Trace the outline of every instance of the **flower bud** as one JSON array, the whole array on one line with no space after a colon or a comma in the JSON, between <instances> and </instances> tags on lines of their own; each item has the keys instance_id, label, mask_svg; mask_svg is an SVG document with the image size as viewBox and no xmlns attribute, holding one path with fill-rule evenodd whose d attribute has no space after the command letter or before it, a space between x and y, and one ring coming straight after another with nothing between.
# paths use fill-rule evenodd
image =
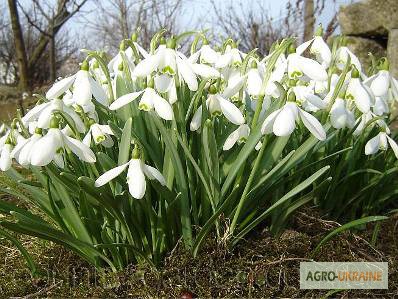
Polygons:
<instances>
[{"instance_id":1,"label":"flower bud","mask_svg":"<svg viewBox=\"0 0 398 299\"><path fill-rule=\"evenodd\" d=\"M87 60L84 60L81 65L80 68L81 70L88 71L89 69L89 64Z\"/></svg>"},{"instance_id":2,"label":"flower bud","mask_svg":"<svg viewBox=\"0 0 398 299\"><path fill-rule=\"evenodd\" d=\"M122 40L121 44L120 42L119 50L121 51L125 51L127 48L127 44L125 40Z\"/></svg>"},{"instance_id":3,"label":"flower bud","mask_svg":"<svg viewBox=\"0 0 398 299\"><path fill-rule=\"evenodd\" d=\"M35 134L43 135L42 134L42 128L36 127L35 130Z\"/></svg>"},{"instance_id":4,"label":"flower bud","mask_svg":"<svg viewBox=\"0 0 398 299\"><path fill-rule=\"evenodd\" d=\"M132 42L136 42L138 38L138 36L137 32L134 32L131 36L131 40Z\"/></svg>"},{"instance_id":5,"label":"flower bud","mask_svg":"<svg viewBox=\"0 0 398 299\"><path fill-rule=\"evenodd\" d=\"M295 102L296 100L296 96L294 92L293 91L289 91L291 92L289 93L287 101L290 102Z\"/></svg>"},{"instance_id":6,"label":"flower bud","mask_svg":"<svg viewBox=\"0 0 398 299\"><path fill-rule=\"evenodd\" d=\"M296 52L296 48L293 44L289 44L291 45L288 47L288 51L287 49L288 54L292 54Z\"/></svg>"},{"instance_id":7,"label":"flower bud","mask_svg":"<svg viewBox=\"0 0 398 299\"><path fill-rule=\"evenodd\" d=\"M139 159L140 157L140 153L139 146L136 144L135 143L132 153L132 159Z\"/></svg>"},{"instance_id":8,"label":"flower bud","mask_svg":"<svg viewBox=\"0 0 398 299\"><path fill-rule=\"evenodd\" d=\"M54 115L51 119L49 127L52 128L59 128L59 119L55 116Z\"/></svg>"},{"instance_id":9,"label":"flower bud","mask_svg":"<svg viewBox=\"0 0 398 299\"><path fill-rule=\"evenodd\" d=\"M217 92L217 88L213 85L211 85L208 90L209 93L212 94L216 94Z\"/></svg>"},{"instance_id":10,"label":"flower bud","mask_svg":"<svg viewBox=\"0 0 398 299\"><path fill-rule=\"evenodd\" d=\"M174 49L176 48L176 40L174 36L172 36L167 42L167 48Z\"/></svg>"},{"instance_id":11,"label":"flower bud","mask_svg":"<svg viewBox=\"0 0 398 299\"><path fill-rule=\"evenodd\" d=\"M351 77L354 78L359 78L360 76L360 74L358 70L355 66L355 65L352 64L351 67Z\"/></svg>"},{"instance_id":12,"label":"flower bud","mask_svg":"<svg viewBox=\"0 0 398 299\"><path fill-rule=\"evenodd\" d=\"M389 69L389 62L387 58L386 57L382 57L379 62L379 69L382 70L388 71Z\"/></svg>"},{"instance_id":13,"label":"flower bud","mask_svg":"<svg viewBox=\"0 0 398 299\"><path fill-rule=\"evenodd\" d=\"M323 28L322 24L319 24L319 25L314 35L315 36L321 36L322 38L323 34Z\"/></svg>"},{"instance_id":14,"label":"flower bud","mask_svg":"<svg viewBox=\"0 0 398 299\"><path fill-rule=\"evenodd\" d=\"M154 78L152 78L148 81L147 86L148 88L152 88L153 89L155 85L154 82Z\"/></svg>"}]
</instances>

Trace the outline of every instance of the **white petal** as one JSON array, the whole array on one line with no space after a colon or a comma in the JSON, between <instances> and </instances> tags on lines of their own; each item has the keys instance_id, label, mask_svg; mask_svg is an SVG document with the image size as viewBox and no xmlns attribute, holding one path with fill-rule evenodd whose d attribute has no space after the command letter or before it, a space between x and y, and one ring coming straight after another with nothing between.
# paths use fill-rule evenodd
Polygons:
<instances>
[{"instance_id":1,"label":"white petal","mask_svg":"<svg viewBox=\"0 0 398 299\"><path fill-rule=\"evenodd\" d=\"M347 122L347 115L345 106L345 102L342 98L337 98L331 109L330 114L330 121L333 127L337 129L340 129L345 127Z\"/></svg>"},{"instance_id":2,"label":"white petal","mask_svg":"<svg viewBox=\"0 0 398 299\"><path fill-rule=\"evenodd\" d=\"M358 79L357 77L353 84L353 88L352 92L354 96L354 100L357 107L362 113L367 113L370 109L371 103L371 99L369 94L364 87L359 81L359 77Z\"/></svg>"},{"instance_id":3,"label":"white petal","mask_svg":"<svg viewBox=\"0 0 398 299\"><path fill-rule=\"evenodd\" d=\"M258 70L253 68L248 71L247 85L247 90L250 95L254 96L258 96L260 93L262 82L263 81Z\"/></svg>"},{"instance_id":4,"label":"white petal","mask_svg":"<svg viewBox=\"0 0 398 299\"><path fill-rule=\"evenodd\" d=\"M287 136L291 134L295 128L295 123L297 116L297 108L296 104L291 103L287 103L280 111L276 117L274 121L273 127L273 131L276 136ZM296 109L296 113L295 111L294 109Z\"/></svg>"},{"instance_id":5,"label":"white petal","mask_svg":"<svg viewBox=\"0 0 398 299\"><path fill-rule=\"evenodd\" d=\"M317 62L311 59L303 57L299 57L297 61L300 69L305 75L312 79L316 81L324 81L328 79L327 73L323 66Z\"/></svg>"},{"instance_id":6,"label":"white petal","mask_svg":"<svg viewBox=\"0 0 398 299\"><path fill-rule=\"evenodd\" d=\"M9 169L10 169L12 163L11 152L12 146L9 144L5 144L2 150L1 149L0 160L0 168L2 171L6 171Z\"/></svg>"},{"instance_id":7,"label":"white petal","mask_svg":"<svg viewBox=\"0 0 398 299\"><path fill-rule=\"evenodd\" d=\"M82 141L86 146L90 147L91 145L91 129L90 129L83 139Z\"/></svg>"},{"instance_id":8,"label":"white petal","mask_svg":"<svg viewBox=\"0 0 398 299\"><path fill-rule=\"evenodd\" d=\"M46 94L46 98L51 99L57 98L58 97L71 87L76 77L76 75L72 75L72 76L65 78L57 82L48 90Z\"/></svg>"},{"instance_id":9,"label":"white petal","mask_svg":"<svg viewBox=\"0 0 398 299\"><path fill-rule=\"evenodd\" d=\"M88 71L82 70L81 70L77 72L73 91L73 97L77 104L81 105L85 105L91 101L92 95L92 90L89 78L89 74Z\"/></svg>"},{"instance_id":10,"label":"white petal","mask_svg":"<svg viewBox=\"0 0 398 299\"><path fill-rule=\"evenodd\" d=\"M34 107L25 114L22 118L22 120L25 125L29 122L37 118L44 109L51 105L51 102L47 102L38 105Z\"/></svg>"},{"instance_id":11,"label":"white petal","mask_svg":"<svg viewBox=\"0 0 398 299\"><path fill-rule=\"evenodd\" d=\"M380 71L377 76L371 83L370 87L375 96L382 96L387 94L390 83L389 75L388 71Z\"/></svg>"},{"instance_id":12,"label":"white petal","mask_svg":"<svg viewBox=\"0 0 398 299\"><path fill-rule=\"evenodd\" d=\"M138 159L132 159L129 164L128 172L127 177L127 182L129 187L129 191L132 196L137 199L141 199L145 194L146 188L146 183L144 174L142 169L143 163Z\"/></svg>"},{"instance_id":13,"label":"white petal","mask_svg":"<svg viewBox=\"0 0 398 299\"><path fill-rule=\"evenodd\" d=\"M90 83L91 87L91 90L94 97L97 101L98 102L104 106L106 106L106 108L109 104L107 95L102 87L97 81L90 77L89 78Z\"/></svg>"},{"instance_id":14,"label":"white petal","mask_svg":"<svg viewBox=\"0 0 398 299\"><path fill-rule=\"evenodd\" d=\"M115 100L109 107L110 110L116 110L128 104L138 98L144 91L138 91L140 92L135 92L124 95Z\"/></svg>"},{"instance_id":15,"label":"white petal","mask_svg":"<svg viewBox=\"0 0 398 299\"><path fill-rule=\"evenodd\" d=\"M191 66L193 71L198 75L202 77L208 79L206 78L216 79L220 77L221 75L216 69L210 66L202 64L192 64Z\"/></svg>"},{"instance_id":16,"label":"white petal","mask_svg":"<svg viewBox=\"0 0 398 299\"><path fill-rule=\"evenodd\" d=\"M144 165L142 169L143 169L144 174L151 180L152 180L156 179L161 185L165 186L166 184L166 182L163 176L157 169L153 167L148 165Z\"/></svg>"},{"instance_id":17,"label":"white petal","mask_svg":"<svg viewBox=\"0 0 398 299\"><path fill-rule=\"evenodd\" d=\"M231 52L226 52L226 53L220 56L217 61L215 65L216 68L223 68L230 64L232 62L233 56Z\"/></svg>"},{"instance_id":18,"label":"white petal","mask_svg":"<svg viewBox=\"0 0 398 299\"><path fill-rule=\"evenodd\" d=\"M200 51L201 51L201 60L204 62L212 64L217 62L218 58L219 58L219 54L208 45L203 45Z\"/></svg>"},{"instance_id":19,"label":"white petal","mask_svg":"<svg viewBox=\"0 0 398 299\"><path fill-rule=\"evenodd\" d=\"M269 134L273 132L273 128L275 120L277 116L281 109L279 109L273 112L269 115L267 117L264 121L262 125L261 130L262 134Z\"/></svg>"},{"instance_id":20,"label":"white petal","mask_svg":"<svg viewBox=\"0 0 398 299\"><path fill-rule=\"evenodd\" d=\"M322 37L318 36L316 37L315 37L314 41L311 47L311 52L317 54L317 57L319 61L325 68L329 67L329 65L331 61L331 52L328 45L326 43L323 39Z\"/></svg>"},{"instance_id":21,"label":"white petal","mask_svg":"<svg viewBox=\"0 0 398 299\"><path fill-rule=\"evenodd\" d=\"M157 68L159 61L159 56L155 54L146 58L137 64L137 65L132 73L133 78L134 77L145 77L150 74Z\"/></svg>"},{"instance_id":22,"label":"white petal","mask_svg":"<svg viewBox=\"0 0 398 299\"><path fill-rule=\"evenodd\" d=\"M162 118L166 120L172 120L173 118L173 110L169 102L168 102L156 93L153 93L153 99L152 99L155 110L158 115Z\"/></svg>"},{"instance_id":23,"label":"white petal","mask_svg":"<svg viewBox=\"0 0 398 299\"><path fill-rule=\"evenodd\" d=\"M170 76L166 74L162 74L160 75L156 75L154 79L155 87L157 91L161 93L165 93L168 91L171 86L174 79Z\"/></svg>"},{"instance_id":24,"label":"white petal","mask_svg":"<svg viewBox=\"0 0 398 299\"><path fill-rule=\"evenodd\" d=\"M299 112L302 120L304 124L307 128L317 139L321 140L325 140L326 138L326 133L323 127L319 121L314 116L307 112L303 110L299 109Z\"/></svg>"},{"instance_id":25,"label":"white petal","mask_svg":"<svg viewBox=\"0 0 398 299\"><path fill-rule=\"evenodd\" d=\"M194 114L194 115L191 121L190 125L190 129L191 131L195 131L199 129L201 125L202 113L202 106L200 106Z\"/></svg>"},{"instance_id":26,"label":"white petal","mask_svg":"<svg viewBox=\"0 0 398 299\"><path fill-rule=\"evenodd\" d=\"M231 78L228 82L228 86L227 86L222 94L225 98L229 98L233 96L239 92L242 88L244 85L246 78L245 76L235 75L232 80Z\"/></svg>"},{"instance_id":27,"label":"white petal","mask_svg":"<svg viewBox=\"0 0 398 299\"><path fill-rule=\"evenodd\" d=\"M365 154L368 155L374 154L379 150L380 146L380 132L379 134L368 141L365 146Z\"/></svg>"},{"instance_id":28,"label":"white petal","mask_svg":"<svg viewBox=\"0 0 398 299\"><path fill-rule=\"evenodd\" d=\"M310 40L303 43L296 48L296 52L299 56L300 55L308 48L312 41L313 43L314 39L314 38Z\"/></svg>"},{"instance_id":29,"label":"white petal","mask_svg":"<svg viewBox=\"0 0 398 299\"><path fill-rule=\"evenodd\" d=\"M397 144L393 139L386 135L388 141L397 159L398 159L398 146Z\"/></svg>"},{"instance_id":30,"label":"white petal","mask_svg":"<svg viewBox=\"0 0 398 299\"><path fill-rule=\"evenodd\" d=\"M57 150L62 146L62 137L60 131L57 129L49 129L48 133L43 137L35 143L34 152L31 153L31 164L35 166L44 166L48 164L53 160Z\"/></svg>"},{"instance_id":31,"label":"white petal","mask_svg":"<svg viewBox=\"0 0 398 299\"><path fill-rule=\"evenodd\" d=\"M187 61L184 60L178 57L177 56L176 62L177 60L178 69L181 76L183 80L188 86L188 88L192 91L196 91L198 88L198 84L195 73L194 72L191 68Z\"/></svg>"},{"instance_id":32,"label":"white petal","mask_svg":"<svg viewBox=\"0 0 398 299\"><path fill-rule=\"evenodd\" d=\"M129 164L129 162L126 163L111 169L106 172L99 177L97 179L95 182L95 187L99 187L104 185L112 180L119 175L126 169Z\"/></svg>"},{"instance_id":33,"label":"white petal","mask_svg":"<svg viewBox=\"0 0 398 299\"><path fill-rule=\"evenodd\" d=\"M245 121L243 116L241 112L234 104L220 96L217 97L220 107L222 111L222 112L227 119L234 124L239 125L243 124Z\"/></svg>"},{"instance_id":34,"label":"white petal","mask_svg":"<svg viewBox=\"0 0 398 299\"><path fill-rule=\"evenodd\" d=\"M227 137L227 138L223 146L223 150L226 151L232 148L239 139L239 128L235 130Z\"/></svg>"},{"instance_id":35,"label":"white petal","mask_svg":"<svg viewBox=\"0 0 398 299\"><path fill-rule=\"evenodd\" d=\"M83 161L90 163L94 163L96 160L95 154L93 152L90 148L80 141L65 135L64 134L63 138L65 145L76 155Z\"/></svg>"}]
</instances>

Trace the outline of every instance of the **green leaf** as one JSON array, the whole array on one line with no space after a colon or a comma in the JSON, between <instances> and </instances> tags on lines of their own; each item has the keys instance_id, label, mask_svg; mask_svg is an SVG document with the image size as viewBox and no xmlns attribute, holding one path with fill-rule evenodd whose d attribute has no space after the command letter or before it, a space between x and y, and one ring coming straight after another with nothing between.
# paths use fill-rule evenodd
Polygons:
<instances>
[{"instance_id":1,"label":"green leaf","mask_svg":"<svg viewBox=\"0 0 398 299\"><path fill-rule=\"evenodd\" d=\"M33 276L34 274L34 277L37 272L37 268L32 258L27 251L20 241L4 230L2 229L0 229L0 236L2 236L6 238L12 242L18 249L21 253L25 259L32 274Z\"/></svg>"},{"instance_id":2,"label":"green leaf","mask_svg":"<svg viewBox=\"0 0 398 299\"><path fill-rule=\"evenodd\" d=\"M119 144L119 146L118 165L121 165L127 163L129 159L130 153L131 136L132 124L132 118L129 118L125 123L122 134L121 140Z\"/></svg>"},{"instance_id":3,"label":"green leaf","mask_svg":"<svg viewBox=\"0 0 398 299\"><path fill-rule=\"evenodd\" d=\"M317 245L312 254L312 256L327 242L335 236L340 233L350 229L354 227L363 225L367 223L378 221L386 220L389 218L385 216L369 216L363 218L352 221L341 226L337 228L331 232L325 237L321 240L321 242Z\"/></svg>"}]
</instances>

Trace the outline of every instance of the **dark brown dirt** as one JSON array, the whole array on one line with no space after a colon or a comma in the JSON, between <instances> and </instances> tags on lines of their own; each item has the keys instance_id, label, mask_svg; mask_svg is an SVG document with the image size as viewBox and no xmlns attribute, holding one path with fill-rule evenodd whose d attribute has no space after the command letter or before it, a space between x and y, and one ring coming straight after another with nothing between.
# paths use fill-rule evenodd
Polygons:
<instances>
[{"instance_id":1,"label":"dark brown dirt","mask_svg":"<svg viewBox=\"0 0 398 299\"><path fill-rule=\"evenodd\" d=\"M324 236L340 224L320 219L314 210L308 209L297 214L289 229L278 238L273 238L266 228L260 228L231 251L210 239L198 257L194 259L179 246L165 259L163 266L156 270L143 266L132 266L120 273L99 272L94 269L66 250L51 243L24 237L23 241L41 268L49 274L40 278L32 278L19 252L6 240L0 241L0 293L2 297L29 296L26 298L47 297L173 297L179 298L204 297L221 297L225 298L240 297L312 297L316 298L326 296L373 298L398 298L398 216L393 216L382 224L374 246L371 243L375 225L370 225L354 232L341 234L323 246L313 259L317 261L385 261L389 263L389 290L357 290L336 292L299 290L299 263L310 259L311 252Z\"/></svg>"}]
</instances>

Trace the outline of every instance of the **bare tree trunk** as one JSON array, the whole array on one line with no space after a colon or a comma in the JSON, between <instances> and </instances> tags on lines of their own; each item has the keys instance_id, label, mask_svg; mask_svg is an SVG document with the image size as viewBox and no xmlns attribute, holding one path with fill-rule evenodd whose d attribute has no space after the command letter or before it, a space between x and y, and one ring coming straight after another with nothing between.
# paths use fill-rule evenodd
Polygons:
<instances>
[{"instance_id":1,"label":"bare tree trunk","mask_svg":"<svg viewBox=\"0 0 398 299\"><path fill-rule=\"evenodd\" d=\"M56 80L56 53L55 40L55 36L53 22L52 23L50 26L50 34L49 53L49 57L50 77L50 81L53 82Z\"/></svg>"},{"instance_id":2,"label":"bare tree trunk","mask_svg":"<svg viewBox=\"0 0 398 299\"><path fill-rule=\"evenodd\" d=\"M303 37L304 41L310 40L312 37L313 39L314 31L315 18L314 11L314 0L305 0L304 3L304 35Z\"/></svg>"},{"instance_id":3,"label":"bare tree trunk","mask_svg":"<svg viewBox=\"0 0 398 299\"><path fill-rule=\"evenodd\" d=\"M18 66L19 76L19 88L23 91L30 91L29 78L29 72L26 51L22 32L16 3L16 0L8 0L8 4L9 8L11 24L12 28L16 54ZM23 109L22 96L19 102L22 114L23 113Z\"/></svg>"}]
</instances>

